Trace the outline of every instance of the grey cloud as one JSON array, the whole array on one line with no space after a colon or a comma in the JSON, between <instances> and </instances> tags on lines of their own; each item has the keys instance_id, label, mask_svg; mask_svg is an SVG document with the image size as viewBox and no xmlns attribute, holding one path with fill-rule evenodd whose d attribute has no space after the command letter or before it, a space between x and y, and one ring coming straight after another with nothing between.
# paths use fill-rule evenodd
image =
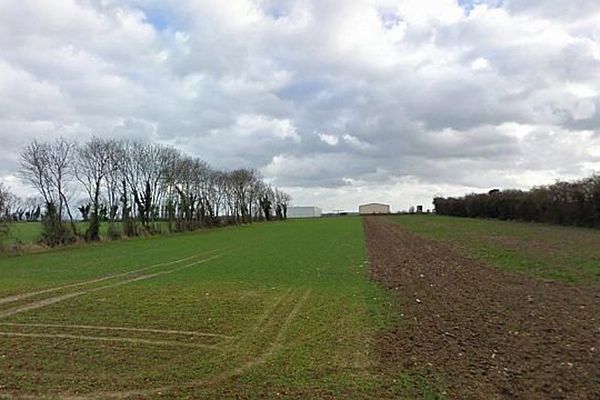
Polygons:
<instances>
[{"instance_id":1,"label":"grey cloud","mask_svg":"<svg viewBox=\"0 0 600 400\"><path fill-rule=\"evenodd\" d=\"M423 196L500 186L522 186L590 173L590 166L600 166L597 153L600 124L600 36L592 17L600 14L598 2L527 1L483 2L467 13L452 1L436 1L436 7L411 8L409 2L373 0L347 2L306 0L272 1L161 1L122 0L50 3L11 0L0 3L0 134L4 142L0 152L0 179L13 173L19 148L33 137L65 135L73 139L93 134L149 140L174 145L223 169L244 166L260 168L267 178L312 203L337 204L344 209L372 193L427 202ZM336 138L328 143L320 139L319 134Z\"/></svg>"}]
</instances>

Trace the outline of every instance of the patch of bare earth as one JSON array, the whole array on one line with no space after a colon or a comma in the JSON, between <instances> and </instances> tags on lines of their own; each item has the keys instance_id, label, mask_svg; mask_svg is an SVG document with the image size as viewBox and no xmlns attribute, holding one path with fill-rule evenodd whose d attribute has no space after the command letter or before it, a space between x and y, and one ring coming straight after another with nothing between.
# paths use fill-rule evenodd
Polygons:
<instances>
[{"instance_id":1,"label":"patch of bare earth","mask_svg":"<svg viewBox=\"0 0 600 400\"><path fill-rule=\"evenodd\" d=\"M600 399L600 287L588 285L577 285L537 279L503 271L466 257L459 249L420 237L383 218L369 217L363 220L370 263L370 271L374 279L395 292L398 310L403 316L399 326L380 336L377 347L384 367L402 370L433 370L443 377L450 399Z\"/></svg>"}]
</instances>

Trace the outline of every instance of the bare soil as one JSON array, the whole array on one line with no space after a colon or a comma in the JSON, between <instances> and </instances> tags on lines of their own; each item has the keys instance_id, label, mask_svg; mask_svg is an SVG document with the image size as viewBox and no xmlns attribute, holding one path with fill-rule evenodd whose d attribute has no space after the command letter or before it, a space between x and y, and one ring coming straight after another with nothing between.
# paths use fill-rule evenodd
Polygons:
<instances>
[{"instance_id":1,"label":"bare soil","mask_svg":"<svg viewBox=\"0 0 600 400\"><path fill-rule=\"evenodd\" d=\"M402 316L397 326L379 337L377 346L382 367L399 371L430 371L442 380L449 399L600 399L600 290L598 286L574 284L539 279L504 271L470 258L459 248L420 237L381 217L368 217L363 220L372 277L381 284L395 292L397 313Z\"/></svg>"}]
</instances>

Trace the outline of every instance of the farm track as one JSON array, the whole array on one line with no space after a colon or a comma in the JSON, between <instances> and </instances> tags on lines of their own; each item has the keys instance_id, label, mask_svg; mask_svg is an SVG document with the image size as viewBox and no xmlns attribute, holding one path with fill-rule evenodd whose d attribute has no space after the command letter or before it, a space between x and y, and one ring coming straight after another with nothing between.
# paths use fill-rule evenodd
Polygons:
<instances>
[{"instance_id":1,"label":"farm track","mask_svg":"<svg viewBox=\"0 0 600 400\"><path fill-rule=\"evenodd\" d=\"M600 289L596 286L578 285L539 279L503 271L467 257L460 249L420 237L383 218L369 217L363 220L370 263L370 271L374 279L395 292L397 313L403 316L401 324L379 336L377 347L383 369L425 371L441 377L450 399L597 399L600 392Z\"/></svg>"}]
</instances>

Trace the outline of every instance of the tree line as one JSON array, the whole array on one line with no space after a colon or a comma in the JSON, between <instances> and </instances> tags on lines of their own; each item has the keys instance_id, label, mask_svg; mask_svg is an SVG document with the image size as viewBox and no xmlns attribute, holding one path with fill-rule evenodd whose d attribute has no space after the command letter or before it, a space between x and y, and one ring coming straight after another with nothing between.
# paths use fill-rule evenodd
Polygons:
<instances>
[{"instance_id":1,"label":"tree line","mask_svg":"<svg viewBox=\"0 0 600 400\"><path fill-rule=\"evenodd\" d=\"M494 190L484 194L469 194L462 197L435 198L433 202L437 214L464 217L487 218L493 218L505 220L517 220L600 228L600 175L594 175L587 178L571 182L560 181L550 185L536 187L530 190Z\"/></svg>"},{"instance_id":2,"label":"tree line","mask_svg":"<svg viewBox=\"0 0 600 400\"><path fill-rule=\"evenodd\" d=\"M107 236L112 239L159 232L164 227L172 232L185 231L228 224L241 224L261 220L286 219L290 196L266 183L256 170L244 168L228 171L213 168L203 161L168 146L122 140L93 137L81 145L63 138L50 142L34 140L24 147L19 156L18 175L22 180L36 190L40 201L23 201L10 194L3 185L0 189L4 198L0 218L4 220L40 220L42 224L41 239L43 243L54 246L75 241L79 237L92 241L100 240L100 222L108 224ZM78 219L89 222L84 232L78 232Z\"/></svg>"}]
</instances>

